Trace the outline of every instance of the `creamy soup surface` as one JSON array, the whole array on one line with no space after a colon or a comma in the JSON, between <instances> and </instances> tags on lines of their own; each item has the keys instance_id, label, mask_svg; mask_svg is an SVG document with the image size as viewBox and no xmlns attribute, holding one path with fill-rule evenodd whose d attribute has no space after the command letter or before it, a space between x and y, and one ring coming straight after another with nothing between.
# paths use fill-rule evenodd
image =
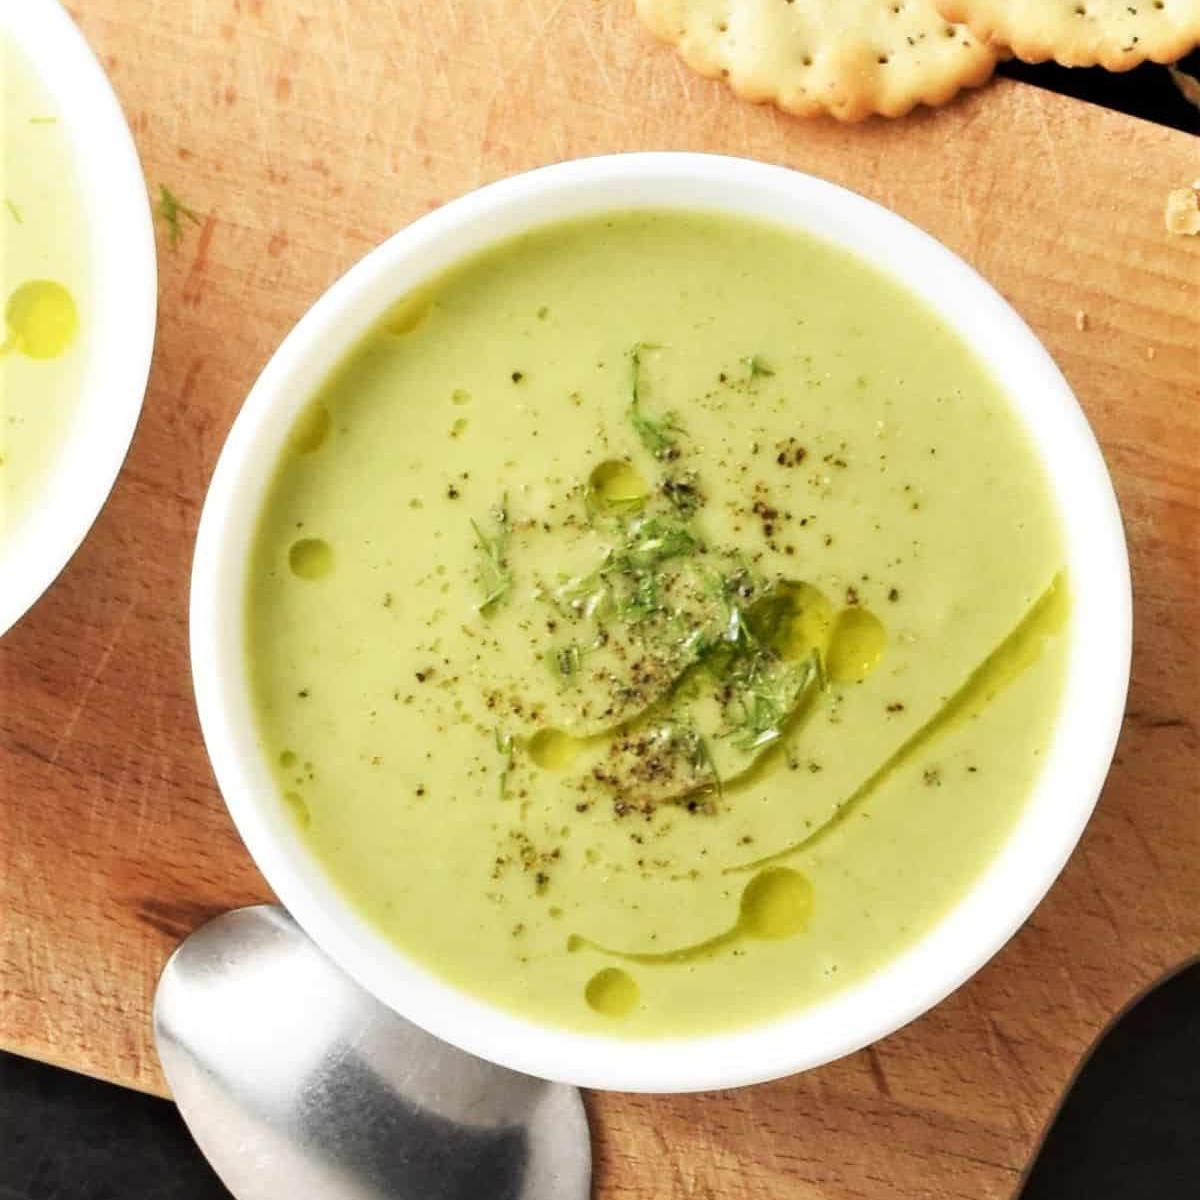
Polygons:
<instances>
[{"instance_id":1,"label":"creamy soup surface","mask_svg":"<svg viewBox=\"0 0 1200 1200\"><path fill-rule=\"evenodd\" d=\"M0 295L4 324L0 337L0 545L42 499L44 488L74 416L86 351L80 311L88 276L87 228L69 142L52 99L18 49L0 36Z\"/></svg>"},{"instance_id":2,"label":"creamy soup surface","mask_svg":"<svg viewBox=\"0 0 1200 1200\"><path fill-rule=\"evenodd\" d=\"M245 639L261 745L298 830L346 897L408 955L467 992L542 1023L627 1037L687 1035L751 1025L816 1002L878 969L944 917L993 856L1019 817L1053 733L1065 662L1070 603L1057 515L1038 457L1002 392L955 334L899 284L824 241L748 220L678 211L634 211L541 228L474 257L398 303L322 387L296 423L265 500L249 565Z\"/></svg>"}]
</instances>

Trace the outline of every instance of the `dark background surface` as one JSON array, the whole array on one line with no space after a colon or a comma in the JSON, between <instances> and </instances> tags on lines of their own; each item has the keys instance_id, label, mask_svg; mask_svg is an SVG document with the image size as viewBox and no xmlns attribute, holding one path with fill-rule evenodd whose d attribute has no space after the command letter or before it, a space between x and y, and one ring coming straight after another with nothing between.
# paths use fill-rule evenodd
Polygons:
<instances>
[{"instance_id":1,"label":"dark background surface","mask_svg":"<svg viewBox=\"0 0 1200 1200\"><path fill-rule=\"evenodd\" d=\"M1200 1195L1200 961L1196 961L1153 990L1130 1009L1099 1042L1068 1093L1019 1196L1021 1200L1193 1200ZM197 1152L172 1104L19 1058L0 1054L0 1200L229 1200L229 1194ZM422 1200L409 1194L397 1200Z\"/></svg>"},{"instance_id":2,"label":"dark background surface","mask_svg":"<svg viewBox=\"0 0 1200 1200\"><path fill-rule=\"evenodd\" d=\"M1084 1066L1047 1135L1019 1200L1179 1200L1200 1198L1200 961L1195 961L1137 1002L1102 1038Z\"/></svg>"},{"instance_id":3,"label":"dark background surface","mask_svg":"<svg viewBox=\"0 0 1200 1200\"><path fill-rule=\"evenodd\" d=\"M1200 111L1182 96L1166 68L1153 63L1146 63L1128 72L1112 73L1099 69L1068 69L1053 63L1030 65L1014 61L1000 65L1000 74L1194 134L1200 134ZM1177 66L1200 79L1200 50L1182 60Z\"/></svg>"},{"instance_id":4,"label":"dark background surface","mask_svg":"<svg viewBox=\"0 0 1200 1200\"><path fill-rule=\"evenodd\" d=\"M1021 1200L1196 1200L1200 1195L1200 966L1197 962L1148 995L1101 1042L1072 1089L1021 1192ZM229 1195L194 1148L172 1104L0 1053L0 1200L228 1200ZM1180 95L1165 68L1149 64L1123 74L1011 63L1001 66L1002 74L1199 135L1200 112ZM1200 52L1180 64L1200 77ZM1200 177L1200 146L1197 142L1197 173Z\"/></svg>"}]
</instances>

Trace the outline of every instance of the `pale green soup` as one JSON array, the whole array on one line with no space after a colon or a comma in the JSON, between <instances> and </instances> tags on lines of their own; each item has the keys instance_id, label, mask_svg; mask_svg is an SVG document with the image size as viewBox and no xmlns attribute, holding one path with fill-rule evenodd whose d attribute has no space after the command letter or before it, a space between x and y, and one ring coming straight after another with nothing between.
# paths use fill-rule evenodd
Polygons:
<instances>
[{"instance_id":1,"label":"pale green soup","mask_svg":"<svg viewBox=\"0 0 1200 1200\"><path fill-rule=\"evenodd\" d=\"M325 384L296 426L266 499L250 564L246 640L262 747L303 838L350 901L405 952L466 991L544 1023L629 1037L683 1035L750 1025L822 999L880 967L942 918L997 851L1022 809L1053 731L1065 661L1068 602L1057 516L1038 458L1001 392L957 337L898 284L825 242L749 221L680 212L632 212L544 228L475 257L398 304Z\"/></svg>"},{"instance_id":2,"label":"pale green soup","mask_svg":"<svg viewBox=\"0 0 1200 1200\"><path fill-rule=\"evenodd\" d=\"M80 308L88 273L87 231L68 140L52 100L16 47L0 38L0 296L4 321L0 341L0 546L36 505L73 417L79 394L86 347Z\"/></svg>"}]
</instances>

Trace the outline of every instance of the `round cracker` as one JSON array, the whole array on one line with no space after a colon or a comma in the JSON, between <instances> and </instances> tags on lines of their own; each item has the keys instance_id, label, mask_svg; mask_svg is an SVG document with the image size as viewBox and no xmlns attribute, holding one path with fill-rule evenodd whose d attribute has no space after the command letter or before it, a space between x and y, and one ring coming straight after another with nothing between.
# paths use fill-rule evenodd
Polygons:
<instances>
[{"instance_id":1,"label":"round cracker","mask_svg":"<svg viewBox=\"0 0 1200 1200\"><path fill-rule=\"evenodd\" d=\"M1051 60L1070 67L1100 65L1111 71L1125 71L1147 60L1163 63L1176 61L1200 44L1200 0L937 0L940 11L947 19L966 23L978 37L995 45L1007 47L1021 60L1033 63Z\"/></svg>"},{"instance_id":2,"label":"round cracker","mask_svg":"<svg viewBox=\"0 0 1200 1200\"><path fill-rule=\"evenodd\" d=\"M689 66L705 76L724 78L741 97L757 102L772 102L790 113L806 116L826 112L844 121L856 121L872 114L900 117L918 104L940 105L964 88L978 86L990 78L997 55L964 27L942 20L932 0L637 0L637 14L654 35L676 47Z\"/></svg>"}]
</instances>

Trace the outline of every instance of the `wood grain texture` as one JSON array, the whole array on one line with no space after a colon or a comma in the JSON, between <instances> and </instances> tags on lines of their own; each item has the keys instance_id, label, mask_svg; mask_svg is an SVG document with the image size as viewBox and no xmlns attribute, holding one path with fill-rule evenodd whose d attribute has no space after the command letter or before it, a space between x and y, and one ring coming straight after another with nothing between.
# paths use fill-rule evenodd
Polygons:
<instances>
[{"instance_id":1,"label":"wood grain texture","mask_svg":"<svg viewBox=\"0 0 1200 1200\"><path fill-rule=\"evenodd\" d=\"M1080 1054L1113 1011L1160 972L1200 948L1200 801L1197 741L1200 607L1200 241L1168 238L1160 215L1165 190L1200 175L1198 141L1013 83L1002 83L938 112L853 129L795 121L736 101L640 34L623 1L583 0L74 0L73 7L122 95L151 183L165 182L205 216L174 253L163 247L160 337L145 411L127 466L93 533L50 593L0 644L0 1045L143 1089L162 1090L147 1020L155 976L174 943L207 915L269 894L230 826L205 758L191 699L186 642L186 591L191 548L204 488L229 423L270 351L313 299L367 249L417 215L484 181L553 160L606 151L655 148L716 150L786 163L844 183L916 220L969 260L1014 301L1063 366L1102 440L1124 508L1135 573L1137 633L1129 714L1114 770L1095 817L1059 883L1020 934L985 970L930 1014L869 1050L800 1077L744 1091L688 1097L591 1096L598 1165L597 1197L669 1200L787 1197L799 1200L985 1200L1008 1196Z\"/></svg>"}]
</instances>

